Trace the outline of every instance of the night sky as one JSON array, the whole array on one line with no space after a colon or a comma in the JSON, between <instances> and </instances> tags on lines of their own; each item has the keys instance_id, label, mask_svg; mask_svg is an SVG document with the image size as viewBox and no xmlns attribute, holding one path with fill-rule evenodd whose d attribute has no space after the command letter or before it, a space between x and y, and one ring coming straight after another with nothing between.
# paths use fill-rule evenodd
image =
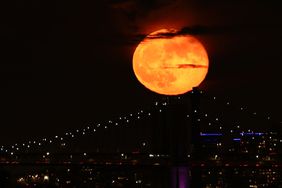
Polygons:
<instances>
[{"instance_id":1,"label":"night sky","mask_svg":"<svg viewBox=\"0 0 282 188\"><path fill-rule=\"evenodd\" d=\"M209 93L248 107L264 115L270 115L280 121L282 99L281 81L282 7L275 1L252 1L240 0L236 1L210 0L125 0L71 1L14 0L1 2L0 7L1 20L0 25L0 63L0 106L1 110L0 121L0 144L13 143L17 141L59 134L65 131L83 127L90 122L98 122L132 112L150 104L160 96L149 91L138 82L134 75L132 68L132 55L137 44L148 34L156 30L164 28L175 28L196 36L205 46L209 55L210 63L210 69L205 81L201 84L200 88Z\"/></svg>"}]
</instances>

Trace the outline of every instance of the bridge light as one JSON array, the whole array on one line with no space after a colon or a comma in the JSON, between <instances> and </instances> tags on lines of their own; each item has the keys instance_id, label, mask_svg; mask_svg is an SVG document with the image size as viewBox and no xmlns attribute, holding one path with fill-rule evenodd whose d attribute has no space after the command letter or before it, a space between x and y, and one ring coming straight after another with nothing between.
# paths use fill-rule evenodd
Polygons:
<instances>
[{"instance_id":1,"label":"bridge light","mask_svg":"<svg viewBox=\"0 0 282 188\"><path fill-rule=\"evenodd\" d=\"M49 176L47 175L45 175L43 179L45 180L43 181L49 181Z\"/></svg>"}]
</instances>

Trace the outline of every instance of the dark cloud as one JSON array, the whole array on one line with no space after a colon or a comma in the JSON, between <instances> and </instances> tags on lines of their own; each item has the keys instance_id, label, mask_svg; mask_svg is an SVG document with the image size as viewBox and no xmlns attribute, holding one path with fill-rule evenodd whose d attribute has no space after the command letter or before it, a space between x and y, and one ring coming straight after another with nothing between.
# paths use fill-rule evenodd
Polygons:
<instances>
[{"instance_id":1,"label":"dark cloud","mask_svg":"<svg viewBox=\"0 0 282 188\"><path fill-rule=\"evenodd\" d=\"M231 32L235 32L233 31L235 30L230 27L217 27L199 26L192 26L188 27L189 26L185 27L181 28L183 29L177 30L171 29L169 30L156 33L149 36L147 36L148 34L143 34L137 35L135 40L133 41L145 39L146 35L148 40L149 39L170 38L177 36L186 35L206 35L221 34Z\"/></svg>"}]
</instances>

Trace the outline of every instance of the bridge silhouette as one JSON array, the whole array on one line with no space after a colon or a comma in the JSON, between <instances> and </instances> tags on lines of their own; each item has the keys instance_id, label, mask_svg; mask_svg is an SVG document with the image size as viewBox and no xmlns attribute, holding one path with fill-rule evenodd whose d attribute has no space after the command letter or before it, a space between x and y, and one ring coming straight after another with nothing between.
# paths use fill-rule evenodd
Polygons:
<instances>
[{"instance_id":1,"label":"bridge silhouette","mask_svg":"<svg viewBox=\"0 0 282 188\"><path fill-rule=\"evenodd\" d=\"M196 122L191 122L193 117L198 124L201 134L198 136L204 136L205 132L210 133L216 132L225 134L231 132L252 132L270 130L281 132L281 128L282 122L275 121L269 116L258 114L254 111L250 111L247 107L234 104L230 101L213 96L209 96L206 92L200 91L200 101L197 107L200 110L195 118L191 106L191 91L190 93L179 96L161 97L161 99L150 106L141 110L118 117L117 118L98 123L94 123L90 122L81 128L66 132L62 134L35 140L30 140L23 143L16 143L12 145L4 146L0 146L0 155L13 159L26 155L35 156L41 155L43 157L54 155L80 155L84 156L91 153L98 155L118 154L127 152L145 154L156 153L165 155L169 153L164 153L158 147L166 142L163 134L169 134L162 131L172 131L171 127L163 127L166 126L177 126L172 122L168 125L167 121L176 121L176 119L168 120L173 113L178 122L180 118L186 126L181 127L187 132L192 131L187 128ZM95 140L98 134L101 139ZM123 149L123 144L129 147ZM103 148L108 148L112 148L105 151ZM164 135L168 138L170 135Z\"/></svg>"},{"instance_id":2,"label":"bridge silhouette","mask_svg":"<svg viewBox=\"0 0 282 188\"><path fill-rule=\"evenodd\" d=\"M95 168L116 170L125 169L129 170L136 169L154 169L159 172L169 169L172 173L170 178L175 188L186 188L188 179L192 177L191 187L197 187L201 179L203 169L227 169L240 168L281 169L282 165L280 148L282 144L281 131L281 122L276 121L270 116L261 115L254 111L249 110L246 106L241 106L235 103L208 94L197 89L180 96L162 97L152 105L140 110L102 122L90 123L81 128L66 132L61 135L18 143L8 146L0 146L0 167L56 167L61 166L69 168L86 166ZM258 153L253 147L263 147ZM281 171L277 170L280 178ZM253 141L253 146L248 143Z\"/></svg>"}]
</instances>

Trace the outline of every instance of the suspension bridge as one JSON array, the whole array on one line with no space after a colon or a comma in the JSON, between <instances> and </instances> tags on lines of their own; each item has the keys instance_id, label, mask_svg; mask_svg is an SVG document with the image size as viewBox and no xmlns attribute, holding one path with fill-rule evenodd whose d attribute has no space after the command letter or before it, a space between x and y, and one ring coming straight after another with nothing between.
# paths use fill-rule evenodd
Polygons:
<instances>
[{"instance_id":1,"label":"suspension bridge","mask_svg":"<svg viewBox=\"0 0 282 188\"><path fill-rule=\"evenodd\" d=\"M127 169L150 168L161 169L168 166L174 172L176 188L181 187L179 183L183 182L179 176L191 177L182 168L188 166L192 169L205 169L240 168L281 169L282 165L280 148L282 144L281 131L282 123L269 116L252 111L245 106L242 106L195 89L187 94L179 96L164 97L146 108L102 122L90 122L80 128L49 137L42 138L0 147L0 166L5 167L30 167L56 167L61 166L69 168L75 166L81 167L85 166L106 169ZM277 171L278 177L281 177L281 170ZM195 176L200 176L198 172L193 172Z\"/></svg>"}]
</instances>

